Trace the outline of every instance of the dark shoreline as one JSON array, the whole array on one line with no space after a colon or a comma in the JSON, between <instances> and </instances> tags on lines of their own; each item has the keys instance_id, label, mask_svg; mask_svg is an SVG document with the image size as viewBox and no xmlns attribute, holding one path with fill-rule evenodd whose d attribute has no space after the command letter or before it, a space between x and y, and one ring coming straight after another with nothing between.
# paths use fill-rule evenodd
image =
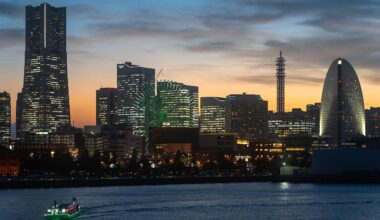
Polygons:
<instances>
[{"instance_id":1,"label":"dark shoreline","mask_svg":"<svg viewBox=\"0 0 380 220\"><path fill-rule=\"evenodd\" d=\"M188 184L224 183L264 182L272 182L277 183L281 182L296 183L311 183L334 184L380 184L380 176L205 176L203 177L167 177L153 178L149 177L145 178L101 178L79 179L52 179L54 180L39 179L27 180L18 178L16 179L0 179L0 189L13 189L36 188L53 188L76 187L90 187L113 186L129 186L152 185Z\"/></svg>"}]
</instances>

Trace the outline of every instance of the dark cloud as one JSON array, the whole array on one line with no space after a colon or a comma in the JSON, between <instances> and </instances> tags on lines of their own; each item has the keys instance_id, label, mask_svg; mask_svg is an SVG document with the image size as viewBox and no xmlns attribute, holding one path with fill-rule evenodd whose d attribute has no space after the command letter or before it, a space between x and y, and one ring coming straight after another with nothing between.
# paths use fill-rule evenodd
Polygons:
<instances>
[{"instance_id":1,"label":"dark cloud","mask_svg":"<svg viewBox=\"0 0 380 220\"><path fill-rule=\"evenodd\" d=\"M22 17L22 16L24 12L24 7L21 6L13 3L1 2L0 3L0 16L4 16L14 18L18 18Z\"/></svg>"},{"instance_id":2,"label":"dark cloud","mask_svg":"<svg viewBox=\"0 0 380 220\"><path fill-rule=\"evenodd\" d=\"M160 37L182 39L189 39L201 37L206 35L205 31L200 28L193 28L175 27L162 23L162 22L150 20L151 21L137 21L115 22L102 22L95 24L90 25L89 28L91 33L98 37L110 37L114 39L116 38L135 37L155 38Z\"/></svg>"},{"instance_id":3,"label":"dark cloud","mask_svg":"<svg viewBox=\"0 0 380 220\"><path fill-rule=\"evenodd\" d=\"M23 45L24 41L24 29L18 28L3 28L5 29L0 29L0 48L6 48L10 47L19 46Z\"/></svg>"},{"instance_id":4,"label":"dark cloud","mask_svg":"<svg viewBox=\"0 0 380 220\"><path fill-rule=\"evenodd\" d=\"M236 47L235 43L230 41L204 41L199 43L191 45L186 45L185 48L190 51L193 52L217 52L231 50L235 49Z\"/></svg>"},{"instance_id":5,"label":"dark cloud","mask_svg":"<svg viewBox=\"0 0 380 220\"><path fill-rule=\"evenodd\" d=\"M75 17L75 19L78 19L78 17L90 19L92 19L93 22L96 22L98 20L106 20L110 18L110 13L105 10L102 10L98 8L91 5L81 4L74 4L76 5L71 5L67 7L68 18L69 17Z\"/></svg>"},{"instance_id":6,"label":"dark cloud","mask_svg":"<svg viewBox=\"0 0 380 220\"><path fill-rule=\"evenodd\" d=\"M240 76L232 77L232 80L239 82L251 84L259 84L270 85L274 85L275 83L275 78L274 76L266 75L251 75L249 76Z\"/></svg>"},{"instance_id":7,"label":"dark cloud","mask_svg":"<svg viewBox=\"0 0 380 220\"><path fill-rule=\"evenodd\" d=\"M272 75L253 75L249 76L245 75L246 76L237 76L232 78L232 80L243 83L253 84L274 85L275 85L276 81L274 74ZM300 85L298 84L317 85L321 85L323 82L324 78L320 77L307 76L297 75L288 75L286 78L286 84L293 84Z\"/></svg>"}]
</instances>

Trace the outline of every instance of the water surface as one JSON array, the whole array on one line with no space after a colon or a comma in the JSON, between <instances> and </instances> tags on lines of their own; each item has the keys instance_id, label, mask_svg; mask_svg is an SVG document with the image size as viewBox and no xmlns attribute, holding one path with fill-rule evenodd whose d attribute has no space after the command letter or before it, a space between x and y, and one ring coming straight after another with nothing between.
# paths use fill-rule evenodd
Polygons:
<instances>
[{"instance_id":1,"label":"water surface","mask_svg":"<svg viewBox=\"0 0 380 220\"><path fill-rule=\"evenodd\" d=\"M137 186L72 188L44 189L0 190L0 219L43 219L42 215L46 208L55 200L66 202L70 202L72 197L77 197L82 207L83 214L81 219L157 219L161 220L174 219L282 219L380 219L380 185L306 184L272 183L237 183L235 184L205 184L183 185Z\"/></svg>"}]
</instances>

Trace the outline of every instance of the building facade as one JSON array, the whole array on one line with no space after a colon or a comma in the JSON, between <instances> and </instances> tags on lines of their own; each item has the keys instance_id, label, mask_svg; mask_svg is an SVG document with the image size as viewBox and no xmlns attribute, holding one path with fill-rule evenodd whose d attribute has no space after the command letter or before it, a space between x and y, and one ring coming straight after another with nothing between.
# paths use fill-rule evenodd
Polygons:
<instances>
[{"instance_id":1,"label":"building facade","mask_svg":"<svg viewBox=\"0 0 380 220\"><path fill-rule=\"evenodd\" d=\"M84 137L85 147L89 153L90 156L94 156L96 153L102 154L106 154L111 155L119 160L124 159L127 155L131 155L134 149L138 150L140 153L141 147L141 137L139 136L133 135L131 129L127 127L121 126L84 126Z\"/></svg>"},{"instance_id":2,"label":"building facade","mask_svg":"<svg viewBox=\"0 0 380 220\"><path fill-rule=\"evenodd\" d=\"M313 104L308 104L306 107L306 118L309 120L314 122L315 126L313 129L313 134L319 134L320 114L321 107L321 103L315 103Z\"/></svg>"},{"instance_id":3,"label":"building facade","mask_svg":"<svg viewBox=\"0 0 380 220\"><path fill-rule=\"evenodd\" d=\"M70 114L68 84L67 69L66 36L66 8L62 7L58 8L53 7L46 3L44 3L39 6L26 6L25 51L25 59L24 84L18 102L22 106L17 106L20 125L18 126L22 134L26 132L35 133L48 133L56 131L60 127L70 126Z\"/></svg>"},{"instance_id":4,"label":"building facade","mask_svg":"<svg viewBox=\"0 0 380 220\"><path fill-rule=\"evenodd\" d=\"M118 90L117 99L117 125L126 125L132 127L134 134L140 135L144 135L144 125L146 122L146 116L149 112L149 108L145 108L144 103L139 100L142 96L142 94L148 93L152 96L154 96L155 86L155 69L147 68L134 65L130 62L125 62L125 63L117 65L117 92Z\"/></svg>"},{"instance_id":5,"label":"building facade","mask_svg":"<svg viewBox=\"0 0 380 220\"><path fill-rule=\"evenodd\" d=\"M26 153L47 152L52 152L50 151L56 152L60 151L61 152L69 152L69 151L77 148L76 143L76 129L64 128L51 133L27 133L23 134L23 139L16 142L15 146L15 150Z\"/></svg>"},{"instance_id":6,"label":"building facade","mask_svg":"<svg viewBox=\"0 0 380 220\"><path fill-rule=\"evenodd\" d=\"M366 123L367 129L366 127L367 136L370 137L380 137L380 107L371 107L370 109L366 109L365 111L366 115Z\"/></svg>"},{"instance_id":7,"label":"building facade","mask_svg":"<svg viewBox=\"0 0 380 220\"><path fill-rule=\"evenodd\" d=\"M4 92L0 93L0 145L8 146L11 136L11 98L9 93L7 92Z\"/></svg>"},{"instance_id":8,"label":"building facade","mask_svg":"<svg viewBox=\"0 0 380 220\"><path fill-rule=\"evenodd\" d=\"M200 101L201 105L200 128L200 132L205 133L225 133L227 130L226 124L227 110L227 102L225 98L215 97L201 97Z\"/></svg>"},{"instance_id":9,"label":"building facade","mask_svg":"<svg viewBox=\"0 0 380 220\"><path fill-rule=\"evenodd\" d=\"M102 88L96 91L96 125L101 126L114 126L116 123L117 110L116 106L117 94L117 89L115 88Z\"/></svg>"},{"instance_id":10,"label":"building facade","mask_svg":"<svg viewBox=\"0 0 380 220\"><path fill-rule=\"evenodd\" d=\"M228 132L237 133L243 137L252 138L259 137L263 137L267 135L268 127L268 102L262 99L259 95L254 95L248 94L242 93L244 94L234 94L227 96L228 107L227 120L227 128Z\"/></svg>"},{"instance_id":11,"label":"building facade","mask_svg":"<svg viewBox=\"0 0 380 220\"><path fill-rule=\"evenodd\" d=\"M14 151L2 146L0 146L0 176L18 176L19 172L20 174L21 167L20 156Z\"/></svg>"},{"instance_id":12,"label":"building facade","mask_svg":"<svg viewBox=\"0 0 380 220\"><path fill-rule=\"evenodd\" d=\"M169 81L161 81L157 83L157 105L158 117L157 115L158 126L167 127L174 127L195 128L199 128L198 97L198 87L193 86L189 86L181 83Z\"/></svg>"},{"instance_id":13,"label":"building facade","mask_svg":"<svg viewBox=\"0 0 380 220\"><path fill-rule=\"evenodd\" d=\"M355 71L351 64L346 59L339 58L334 60L330 66L325 79L322 96L320 120L320 135L326 137L330 138L332 142L338 146L340 146L346 142L351 138L355 136L366 136L366 126L363 96L359 80Z\"/></svg>"},{"instance_id":14,"label":"building facade","mask_svg":"<svg viewBox=\"0 0 380 220\"><path fill-rule=\"evenodd\" d=\"M178 151L186 153L189 153L195 150L199 147L199 128L171 127L151 127L149 133L149 141L148 152L151 154L174 153Z\"/></svg>"},{"instance_id":15,"label":"building facade","mask_svg":"<svg viewBox=\"0 0 380 220\"><path fill-rule=\"evenodd\" d=\"M317 125L316 124L316 119L312 117L309 117L307 112L305 112L298 108L293 108L291 112L287 112L270 114L268 122L268 126L269 132L272 137L282 138L287 137L293 135L317 135L316 130ZM319 113L318 116L319 118Z\"/></svg>"}]
</instances>

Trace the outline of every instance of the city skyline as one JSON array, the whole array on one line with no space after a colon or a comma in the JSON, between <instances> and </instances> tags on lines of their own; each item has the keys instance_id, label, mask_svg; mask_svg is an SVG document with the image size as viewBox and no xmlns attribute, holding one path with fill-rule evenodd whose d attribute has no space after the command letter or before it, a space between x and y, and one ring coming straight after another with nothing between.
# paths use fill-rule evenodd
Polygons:
<instances>
[{"instance_id":1,"label":"city skyline","mask_svg":"<svg viewBox=\"0 0 380 220\"><path fill-rule=\"evenodd\" d=\"M380 101L376 92L380 87L380 14L380 0L349 1L345 0L127 0L48 0L0 0L0 197L7 201L2 207L2 218L7 219L183 219L375 219L378 214L380 183Z\"/></svg>"},{"instance_id":2,"label":"city skyline","mask_svg":"<svg viewBox=\"0 0 380 220\"><path fill-rule=\"evenodd\" d=\"M206 3L199 1L185 2L163 1L159 2L145 1L141 3L129 2L111 1L105 5L98 1L87 2L83 1L48 1L56 7L67 7L68 15L68 69L71 115L75 126L95 123L95 112L96 90L102 87L116 87L116 64L128 60L140 65L164 70L163 78L199 86L200 96L224 96L238 93L259 94L268 101L270 110L276 110L275 59L280 49L287 55L286 111L296 107L304 108L308 104L321 101L322 85L329 64L334 57L341 56L348 59L355 67L362 85L366 108L380 105L375 94L370 92L378 87L376 74L377 62L376 31L366 28L362 24L378 25L368 20L378 17L375 13L379 4L369 1L358 3L336 1L304 2L297 1L280 4L272 2L262 3L246 1L237 2L211 1ZM1 46L3 51L0 66L0 89L11 92L12 100L12 122L15 122L16 97L22 86L25 13L25 5L41 5L41 1L28 1L15 3L4 1L0 4ZM339 5L345 9L341 17L335 17L331 5ZM110 11L121 15L113 17ZM215 5L211 11L204 10ZM239 12L244 6L247 10ZM260 13L258 9L267 9ZM135 16L143 13L145 16ZM239 36L235 35L238 29Z\"/></svg>"}]
</instances>

